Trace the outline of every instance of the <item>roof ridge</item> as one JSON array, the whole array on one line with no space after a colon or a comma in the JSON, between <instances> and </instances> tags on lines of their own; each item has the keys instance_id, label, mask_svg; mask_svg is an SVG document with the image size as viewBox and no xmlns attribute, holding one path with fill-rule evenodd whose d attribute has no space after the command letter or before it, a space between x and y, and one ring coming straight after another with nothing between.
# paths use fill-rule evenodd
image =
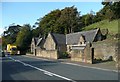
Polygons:
<instances>
[{"instance_id":1,"label":"roof ridge","mask_svg":"<svg viewBox=\"0 0 120 82\"><path fill-rule=\"evenodd\" d=\"M95 30L97 31L99 28L95 29L85 31L77 32L66 34L67 35L80 33L84 33L92 31L96 31Z\"/></svg>"},{"instance_id":2,"label":"roof ridge","mask_svg":"<svg viewBox=\"0 0 120 82\"><path fill-rule=\"evenodd\" d=\"M51 36L54 42L57 43L57 42L54 35L52 34L54 33L49 33Z\"/></svg>"},{"instance_id":3,"label":"roof ridge","mask_svg":"<svg viewBox=\"0 0 120 82\"><path fill-rule=\"evenodd\" d=\"M97 28L96 31L94 38L93 36L93 42L97 34L100 29L101 28Z\"/></svg>"},{"instance_id":4,"label":"roof ridge","mask_svg":"<svg viewBox=\"0 0 120 82\"><path fill-rule=\"evenodd\" d=\"M66 35L66 44L76 44L78 40L78 37L79 39L81 35L84 35L85 36L85 40L91 42L93 41L97 34L99 30L99 28L96 29L87 31L84 31L75 33L71 33Z\"/></svg>"},{"instance_id":5,"label":"roof ridge","mask_svg":"<svg viewBox=\"0 0 120 82\"><path fill-rule=\"evenodd\" d=\"M53 34L64 35L66 34L64 34L54 33L50 33Z\"/></svg>"}]
</instances>

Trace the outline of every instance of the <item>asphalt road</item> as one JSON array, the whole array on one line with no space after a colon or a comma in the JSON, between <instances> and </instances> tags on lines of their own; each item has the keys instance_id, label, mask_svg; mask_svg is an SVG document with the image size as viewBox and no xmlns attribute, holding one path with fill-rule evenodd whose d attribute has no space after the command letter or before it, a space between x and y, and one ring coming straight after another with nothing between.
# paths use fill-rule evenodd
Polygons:
<instances>
[{"instance_id":1,"label":"asphalt road","mask_svg":"<svg viewBox=\"0 0 120 82\"><path fill-rule=\"evenodd\" d=\"M118 80L118 73L113 71L104 70L92 68L80 66L77 66L60 62L58 61L46 60L41 58L41 59L34 58L22 56L11 56L7 57L4 57L2 60L2 80L66 80L70 81L83 80L114 80Z\"/></svg>"}]
</instances>

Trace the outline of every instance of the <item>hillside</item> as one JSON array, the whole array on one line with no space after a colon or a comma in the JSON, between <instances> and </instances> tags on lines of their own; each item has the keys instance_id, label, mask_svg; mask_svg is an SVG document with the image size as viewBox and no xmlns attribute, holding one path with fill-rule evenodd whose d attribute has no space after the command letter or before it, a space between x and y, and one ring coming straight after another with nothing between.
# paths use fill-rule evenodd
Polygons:
<instances>
[{"instance_id":1,"label":"hillside","mask_svg":"<svg viewBox=\"0 0 120 82\"><path fill-rule=\"evenodd\" d=\"M87 26L81 30L87 31L85 30L90 30L96 28L104 29L108 28L110 36L111 35L119 33L118 32L118 20L114 20L110 22L108 20L104 20L96 23L90 24L92 25Z\"/></svg>"}]
</instances>

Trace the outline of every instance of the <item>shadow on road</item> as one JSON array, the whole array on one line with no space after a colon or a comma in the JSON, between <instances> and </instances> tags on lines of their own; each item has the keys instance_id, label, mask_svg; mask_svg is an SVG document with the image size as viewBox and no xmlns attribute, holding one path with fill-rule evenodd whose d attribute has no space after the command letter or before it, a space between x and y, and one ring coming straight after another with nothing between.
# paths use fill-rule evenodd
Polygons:
<instances>
[{"instance_id":1,"label":"shadow on road","mask_svg":"<svg viewBox=\"0 0 120 82\"><path fill-rule=\"evenodd\" d=\"M6 57L5 56L2 60L2 80L5 81L15 80L13 81L18 80L28 80L28 78L26 78L22 75L26 74L25 77L26 76L30 76L28 75L27 74L28 73L32 73L30 72L36 71L36 69L26 66L25 67L22 63L16 62ZM31 60L21 59L21 61L23 61L25 63L30 64L34 66L42 68L46 68L47 66L47 68L56 66L57 64L57 62L53 61L45 61Z\"/></svg>"}]
</instances>

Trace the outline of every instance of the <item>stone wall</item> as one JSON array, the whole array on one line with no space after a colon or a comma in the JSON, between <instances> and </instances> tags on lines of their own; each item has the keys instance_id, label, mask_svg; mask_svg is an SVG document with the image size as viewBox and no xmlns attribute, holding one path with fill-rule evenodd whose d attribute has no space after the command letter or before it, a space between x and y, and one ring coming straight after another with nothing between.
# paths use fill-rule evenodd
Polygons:
<instances>
[{"instance_id":1,"label":"stone wall","mask_svg":"<svg viewBox=\"0 0 120 82\"><path fill-rule=\"evenodd\" d=\"M94 49L94 58L97 59L107 60L111 58L116 61L116 54L117 56L116 52L117 46L115 43L111 43L107 42L109 43L106 43L102 42L104 43L100 42L98 43L96 42L92 44L92 46Z\"/></svg>"},{"instance_id":2,"label":"stone wall","mask_svg":"<svg viewBox=\"0 0 120 82\"><path fill-rule=\"evenodd\" d=\"M75 61L87 63L93 63L93 61L92 57L93 59L92 54L92 47L91 49L90 44L87 44L83 50L78 50L80 49L75 50L71 50L70 54L71 52L71 61Z\"/></svg>"},{"instance_id":3,"label":"stone wall","mask_svg":"<svg viewBox=\"0 0 120 82\"><path fill-rule=\"evenodd\" d=\"M36 56L34 54L26 53L26 55L31 56Z\"/></svg>"},{"instance_id":4,"label":"stone wall","mask_svg":"<svg viewBox=\"0 0 120 82\"><path fill-rule=\"evenodd\" d=\"M72 50L71 53L71 61L77 61L84 62L83 55L82 57L83 53L82 50Z\"/></svg>"},{"instance_id":5,"label":"stone wall","mask_svg":"<svg viewBox=\"0 0 120 82\"><path fill-rule=\"evenodd\" d=\"M36 49L36 56L47 58L54 59L58 59L59 58L57 50L48 50Z\"/></svg>"}]
</instances>

